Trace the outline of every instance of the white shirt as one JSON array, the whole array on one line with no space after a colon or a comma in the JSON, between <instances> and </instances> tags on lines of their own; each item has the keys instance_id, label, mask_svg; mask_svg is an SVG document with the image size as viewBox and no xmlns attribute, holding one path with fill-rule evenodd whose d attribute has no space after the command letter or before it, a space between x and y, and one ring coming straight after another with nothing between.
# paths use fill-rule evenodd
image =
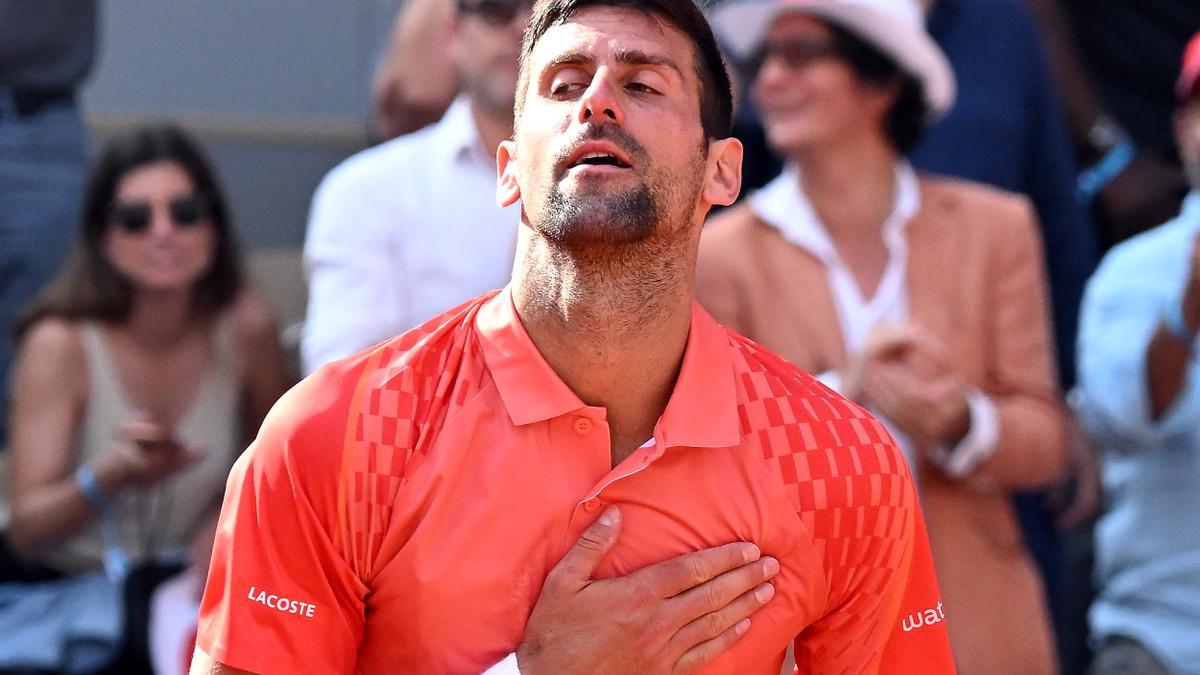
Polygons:
<instances>
[{"instance_id":1,"label":"white shirt","mask_svg":"<svg viewBox=\"0 0 1200 675\"><path fill-rule=\"evenodd\" d=\"M870 332L876 325L900 323L908 320L907 270L908 258L907 225L920 208L920 193L915 173L908 162L901 160L896 163L896 193L892 211L883 224L882 235L888 257L884 273L872 297L865 299L851 272L803 191L802 180L793 164L786 167L780 175L750 197L750 208L764 221L777 229L785 239L811 253L825 265L847 355L852 357L860 352ZM994 402L973 387L967 396L970 413L970 432L953 449L939 448L932 449L930 458L951 476L963 478L994 453L998 439L998 421ZM877 415L896 439L915 473L918 467L912 442L883 416ZM819 375L822 382L836 390L840 388L840 375L834 371Z\"/></svg>"},{"instance_id":2,"label":"white shirt","mask_svg":"<svg viewBox=\"0 0 1200 675\"><path fill-rule=\"evenodd\" d=\"M468 101L459 97L437 124L354 155L329 173L318 188L313 199L304 254L309 283L309 301L301 349L303 368L307 374L328 361L349 355L413 327L483 292L506 285L511 276L520 208L496 206L496 162L484 147Z\"/></svg>"}]
</instances>

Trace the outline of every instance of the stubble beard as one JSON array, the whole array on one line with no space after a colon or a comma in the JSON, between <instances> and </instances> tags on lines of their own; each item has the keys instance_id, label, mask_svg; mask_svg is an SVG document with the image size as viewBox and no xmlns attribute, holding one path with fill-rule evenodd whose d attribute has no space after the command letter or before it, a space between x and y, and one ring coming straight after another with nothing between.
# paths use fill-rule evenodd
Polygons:
<instances>
[{"instance_id":1,"label":"stubble beard","mask_svg":"<svg viewBox=\"0 0 1200 675\"><path fill-rule=\"evenodd\" d=\"M630 190L614 194L567 195L558 184L552 185L545 201L539 231L546 237L557 244L570 248L588 247L594 245L614 245L638 243L650 237L655 231L664 214L660 202L644 182Z\"/></svg>"}]
</instances>

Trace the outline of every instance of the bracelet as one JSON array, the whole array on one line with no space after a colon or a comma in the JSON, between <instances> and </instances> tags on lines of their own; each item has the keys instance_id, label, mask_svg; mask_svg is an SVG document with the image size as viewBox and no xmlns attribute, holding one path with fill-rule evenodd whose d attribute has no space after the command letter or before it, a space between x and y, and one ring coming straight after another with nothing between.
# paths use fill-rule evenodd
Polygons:
<instances>
[{"instance_id":1,"label":"bracelet","mask_svg":"<svg viewBox=\"0 0 1200 675\"><path fill-rule=\"evenodd\" d=\"M1079 174L1077 181L1077 198L1081 204L1088 204L1093 200L1097 193L1123 172L1133 160L1136 154L1136 148L1132 141L1124 140L1111 149L1097 164Z\"/></svg>"},{"instance_id":2,"label":"bracelet","mask_svg":"<svg viewBox=\"0 0 1200 675\"><path fill-rule=\"evenodd\" d=\"M1163 317L1163 321L1170 335L1181 342L1191 345L1195 340L1197 333L1187 323L1183 315L1182 302L1168 302L1164 308Z\"/></svg>"},{"instance_id":3,"label":"bracelet","mask_svg":"<svg viewBox=\"0 0 1200 675\"><path fill-rule=\"evenodd\" d=\"M88 464L81 464L75 473L75 479L83 495L93 509L100 513L106 512L110 505L110 501L101 488L93 471Z\"/></svg>"}]
</instances>

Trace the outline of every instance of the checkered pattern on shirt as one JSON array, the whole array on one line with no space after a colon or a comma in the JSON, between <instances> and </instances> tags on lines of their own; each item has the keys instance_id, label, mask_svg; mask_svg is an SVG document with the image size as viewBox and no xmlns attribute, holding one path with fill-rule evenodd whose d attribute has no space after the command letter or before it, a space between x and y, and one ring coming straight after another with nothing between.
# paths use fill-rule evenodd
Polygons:
<instances>
[{"instance_id":1,"label":"checkered pattern on shirt","mask_svg":"<svg viewBox=\"0 0 1200 675\"><path fill-rule=\"evenodd\" d=\"M905 459L881 423L860 407L833 392L812 377L743 336L728 332L734 355L742 436L776 473L822 559L829 593L826 616L806 629L796 642L797 661L803 673L819 667L821 672L863 672L870 664L854 660L880 653L891 632L901 596L913 532L916 499Z\"/></svg>"},{"instance_id":2,"label":"checkered pattern on shirt","mask_svg":"<svg viewBox=\"0 0 1200 675\"><path fill-rule=\"evenodd\" d=\"M472 326L479 308L496 293L489 293L448 311L418 327L375 347L367 368L368 375L356 396L358 402L353 406L342 470L345 499L342 510L348 520L340 529L350 540L344 544L347 556L362 579L371 579L397 492L425 454L445 420L468 401L489 377Z\"/></svg>"}]
</instances>

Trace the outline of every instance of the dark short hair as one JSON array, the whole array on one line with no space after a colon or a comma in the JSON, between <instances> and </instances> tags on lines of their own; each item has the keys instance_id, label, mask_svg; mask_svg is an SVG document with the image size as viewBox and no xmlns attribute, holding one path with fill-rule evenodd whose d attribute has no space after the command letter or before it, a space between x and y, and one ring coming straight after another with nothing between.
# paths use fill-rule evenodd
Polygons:
<instances>
[{"instance_id":1,"label":"dark short hair","mask_svg":"<svg viewBox=\"0 0 1200 675\"><path fill-rule=\"evenodd\" d=\"M198 195L204 202L215 231L215 249L212 264L193 289L193 312L215 313L229 306L243 286L243 272L237 244L232 231L227 204L210 164L195 141L181 129L171 124L157 124L136 128L114 138L106 144L92 166L84 192L79 236L72 254L65 267L22 316L15 327L19 336L40 319L52 316L73 320L88 319L120 322L128 318L132 303L132 289L105 257L104 240L111 223L111 213L120 181L134 170L162 162L178 165L187 173Z\"/></svg>"},{"instance_id":2,"label":"dark short hair","mask_svg":"<svg viewBox=\"0 0 1200 675\"><path fill-rule=\"evenodd\" d=\"M693 0L537 0L533 7L531 18L524 35L520 60L520 75L516 94L515 115L519 119L523 107L529 78L528 71L530 56L537 43L550 28L563 23L582 10L592 7L629 8L659 18L687 35L693 43L697 77L700 82L700 114L702 127L707 138L727 138L732 133L732 95L729 75L711 28L703 12Z\"/></svg>"},{"instance_id":3,"label":"dark short hair","mask_svg":"<svg viewBox=\"0 0 1200 675\"><path fill-rule=\"evenodd\" d=\"M917 78L901 69L897 62L855 34L833 23L829 23L833 38L835 51L855 72L863 80L879 86L898 84L898 95L885 120L885 131L891 143L899 154L906 154L919 141L925 130L930 109L926 102L924 88Z\"/></svg>"}]
</instances>

